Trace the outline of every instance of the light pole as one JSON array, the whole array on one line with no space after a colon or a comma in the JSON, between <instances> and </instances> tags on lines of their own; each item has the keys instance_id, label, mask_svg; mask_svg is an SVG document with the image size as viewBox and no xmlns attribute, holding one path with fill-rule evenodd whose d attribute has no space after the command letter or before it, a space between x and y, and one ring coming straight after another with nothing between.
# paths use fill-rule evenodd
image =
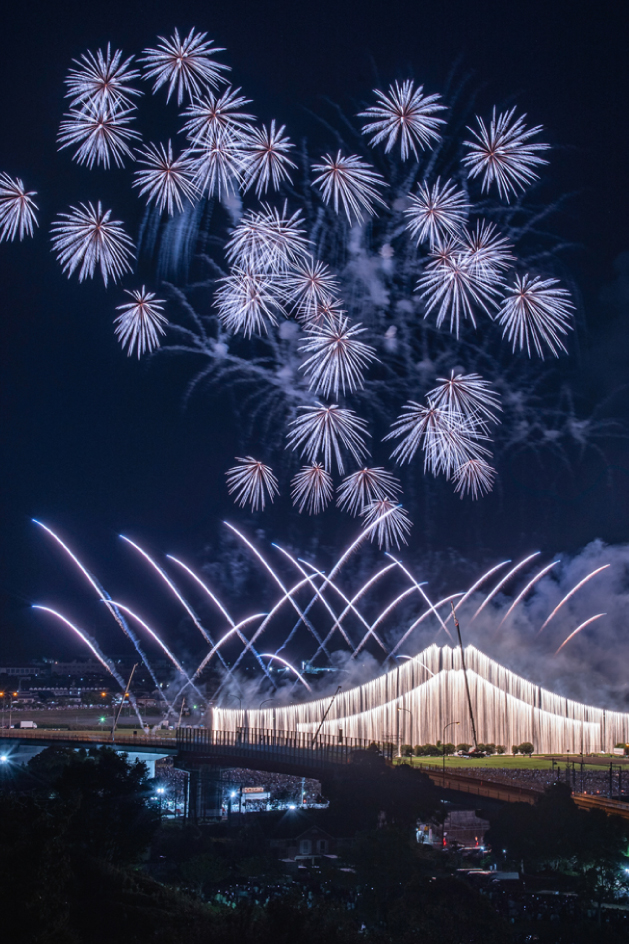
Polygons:
<instances>
[{"instance_id":1,"label":"light pole","mask_svg":"<svg viewBox=\"0 0 629 944\"><path fill-rule=\"evenodd\" d=\"M445 733L448 728L454 725L460 724L460 721L454 721L445 725L443 729L442 738L443 760L443 764L442 769L444 782L445 780L445 760L446 756L445 749L446 744L445 739Z\"/></svg>"},{"instance_id":2,"label":"light pole","mask_svg":"<svg viewBox=\"0 0 629 944\"><path fill-rule=\"evenodd\" d=\"M399 712L403 711L409 713L410 719L410 735L411 747L412 749L413 733L413 716L411 710L398 705L397 710Z\"/></svg>"}]
</instances>

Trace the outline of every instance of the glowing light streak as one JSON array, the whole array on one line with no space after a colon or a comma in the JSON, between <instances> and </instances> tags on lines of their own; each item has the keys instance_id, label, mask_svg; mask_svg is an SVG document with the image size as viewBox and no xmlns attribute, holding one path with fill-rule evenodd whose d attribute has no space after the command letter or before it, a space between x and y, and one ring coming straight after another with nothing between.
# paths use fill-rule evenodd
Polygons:
<instances>
[{"instance_id":1,"label":"glowing light streak","mask_svg":"<svg viewBox=\"0 0 629 944\"><path fill-rule=\"evenodd\" d=\"M440 622L442 627L452 641L453 638L441 616L437 612L435 608L422 588L422 585L417 583L412 575L402 563L387 552L386 556L387 556L397 564L413 584L416 589L418 590L431 610Z\"/></svg>"},{"instance_id":2,"label":"glowing light streak","mask_svg":"<svg viewBox=\"0 0 629 944\"><path fill-rule=\"evenodd\" d=\"M567 643L583 629L589 625L596 620L607 614L605 613L600 613L596 615L591 617L579 625L564 641L558 648L554 654L556 656L564 647Z\"/></svg>"},{"instance_id":3,"label":"glowing light streak","mask_svg":"<svg viewBox=\"0 0 629 944\"><path fill-rule=\"evenodd\" d=\"M95 579L71 550L57 534L49 527L37 519L30 519L50 535L71 559L96 592L99 598L107 607L118 625L133 644L140 657L146 666L161 697L170 710L169 703L161 690L155 674L149 661L143 651L137 638L123 617L112 602L110 597L99 582Z\"/></svg>"},{"instance_id":4,"label":"glowing light streak","mask_svg":"<svg viewBox=\"0 0 629 944\"><path fill-rule=\"evenodd\" d=\"M33 609L40 610L51 614L68 626L88 647L97 659L112 676L117 681L123 692L126 690L126 684L109 660L100 650L96 642L83 632L64 616L55 610L49 607L41 605L33 605ZM141 726L144 727L144 723L139 712L134 696L130 694L130 700Z\"/></svg>"},{"instance_id":5,"label":"glowing light streak","mask_svg":"<svg viewBox=\"0 0 629 944\"><path fill-rule=\"evenodd\" d=\"M395 657L397 650L405 641L413 630L429 616L430 614L435 612L437 608L463 595L462 593L456 593L446 597L424 612L407 630L395 646L391 652L389 658Z\"/></svg>"},{"instance_id":6,"label":"glowing light streak","mask_svg":"<svg viewBox=\"0 0 629 944\"><path fill-rule=\"evenodd\" d=\"M194 579L225 617L232 627L236 625L234 621L226 609L215 595L198 575L194 572L184 563L172 555L166 555L167 557L182 568Z\"/></svg>"},{"instance_id":7,"label":"glowing light streak","mask_svg":"<svg viewBox=\"0 0 629 944\"><path fill-rule=\"evenodd\" d=\"M470 622L473 622L491 600L499 591L506 582L529 562L542 552L538 551L530 555L520 562L505 575L488 595L474 614Z\"/></svg>"},{"instance_id":8,"label":"glowing light streak","mask_svg":"<svg viewBox=\"0 0 629 944\"><path fill-rule=\"evenodd\" d=\"M196 680L223 643L235 633L239 635L242 640L244 637L239 631L245 625L254 620L266 616L262 612L248 617L238 623L231 629L212 647L199 666L193 675L192 680ZM217 694L223 686L225 679L215 694ZM243 651L240 658L244 655ZM249 642L248 646L252 645Z\"/></svg>"},{"instance_id":9,"label":"glowing light streak","mask_svg":"<svg viewBox=\"0 0 629 944\"><path fill-rule=\"evenodd\" d=\"M517 597L499 624L498 629L500 628L511 613L518 604L526 595L531 588L547 573L560 562L556 560L541 570L525 587Z\"/></svg>"},{"instance_id":10,"label":"glowing light streak","mask_svg":"<svg viewBox=\"0 0 629 944\"><path fill-rule=\"evenodd\" d=\"M266 653L261 653L262 657L265 658L274 659L282 663L294 672L298 679L299 679L309 692L313 690L308 684L301 674L291 664L281 657L272 654Z\"/></svg>"},{"instance_id":11,"label":"glowing light streak","mask_svg":"<svg viewBox=\"0 0 629 944\"><path fill-rule=\"evenodd\" d=\"M321 594L313 578L309 576L298 561L287 551L277 544L273 542L273 546L287 557L296 568L308 581L315 593L317 597L325 607L334 620L336 615L329 603ZM317 642L321 647L323 644L318 633L315 636ZM330 657L328 652L324 649L326 656ZM316 574L320 575L319 571L314 568Z\"/></svg>"},{"instance_id":12,"label":"glowing light streak","mask_svg":"<svg viewBox=\"0 0 629 944\"><path fill-rule=\"evenodd\" d=\"M469 598L484 582L487 579L494 573L502 567L511 562L510 559L496 565L488 571L468 589L457 605L459 610ZM445 622L447 623L453 616L452 611L446 618Z\"/></svg>"},{"instance_id":13,"label":"glowing light streak","mask_svg":"<svg viewBox=\"0 0 629 944\"><path fill-rule=\"evenodd\" d=\"M415 592L415 586L412 586L401 593L382 611L373 624L369 627L368 631L362 639L351 658L355 658L363 647L370 635L373 635L378 642L380 638L375 634L375 629L384 619L393 608L407 596Z\"/></svg>"},{"instance_id":14,"label":"glowing light streak","mask_svg":"<svg viewBox=\"0 0 629 944\"><path fill-rule=\"evenodd\" d=\"M610 564L606 564L594 570L572 588L550 614L540 628L538 636L552 619L563 605L585 584L596 575L602 571L610 567Z\"/></svg>"},{"instance_id":15,"label":"glowing light streak","mask_svg":"<svg viewBox=\"0 0 629 944\"><path fill-rule=\"evenodd\" d=\"M198 618L190 606L167 575L149 555L147 552L124 535L120 535L121 539L129 544L141 554L161 577L184 608L209 645L213 644L212 639L201 624Z\"/></svg>"}]
</instances>

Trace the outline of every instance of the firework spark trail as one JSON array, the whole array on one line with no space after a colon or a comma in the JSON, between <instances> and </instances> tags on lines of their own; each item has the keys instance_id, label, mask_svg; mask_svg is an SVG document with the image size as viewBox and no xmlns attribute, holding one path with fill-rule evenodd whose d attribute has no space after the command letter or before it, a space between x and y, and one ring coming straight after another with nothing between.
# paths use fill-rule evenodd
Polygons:
<instances>
[{"instance_id":1,"label":"firework spark trail","mask_svg":"<svg viewBox=\"0 0 629 944\"><path fill-rule=\"evenodd\" d=\"M355 608L353 608L354 612L356 615L367 629L367 636L371 633L371 628L360 612ZM349 604L349 600L345 594L339 589L335 583L330 582L330 585L339 593L346 604ZM388 654L386 647L377 635L378 634L373 633L374 638L382 648L385 653ZM323 571L315 571L322 577L326 577ZM355 649L351 658L353 658L357 655L358 650ZM304 562L314 570L316 570L312 564Z\"/></svg>"},{"instance_id":2,"label":"firework spark trail","mask_svg":"<svg viewBox=\"0 0 629 944\"><path fill-rule=\"evenodd\" d=\"M368 637L390 612L405 598L416 590L417 587L413 586L401 592L379 615L371 626L368 632L361 641L354 655L356 656L365 643ZM389 652L388 655L389 658L393 653Z\"/></svg>"},{"instance_id":3,"label":"firework spark trail","mask_svg":"<svg viewBox=\"0 0 629 944\"><path fill-rule=\"evenodd\" d=\"M54 539L70 558L85 577L96 592L126 636L130 639L143 662L146 666L157 690L169 710L170 706L160 687L153 669L142 649L138 638L113 603L110 596L70 549L52 529L33 517L32 521L44 530Z\"/></svg>"},{"instance_id":4,"label":"firework spark trail","mask_svg":"<svg viewBox=\"0 0 629 944\"><path fill-rule=\"evenodd\" d=\"M402 654L394 657L397 659L403 658L408 660L415 661L420 665L433 677L435 676L435 673L422 661L414 657Z\"/></svg>"},{"instance_id":5,"label":"firework spark trail","mask_svg":"<svg viewBox=\"0 0 629 944\"><path fill-rule=\"evenodd\" d=\"M579 625L564 641L558 648L554 654L556 656L571 639L578 633L587 626L596 620L607 614L605 613L600 613L591 617Z\"/></svg>"},{"instance_id":6,"label":"firework spark trail","mask_svg":"<svg viewBox=\"0 0 629 944\"><path fill-rule=\"evenodd\" d=\"M204 628L195 613L165 572L159 566L141 547L123 535L119 536L139 552L144 557L160 576L176 597L189 615L207 643L212 647L213 641L211 637ZM227 667L220 653L219 657L225 668Z\"/></svg>"},{"instance_id":7,"label":"firework spark trail","mask_svg":"<svg viewBox=\"0 0 629 944\"><path fill-rule=\"evenodd\" d=\"M413 585L423 597L430 609L438 619L442 627L451 640L453 640L453 638L445 623L441 617L437 612L435 608L422 588L422 585L417 583L412 575L405 566L390 553L386 551L386 556L387 556L396 563L409 579Z\"/></svg>"},{"instance_id":8,"label":"firework spark trail","mask_svg":"<svg viewBox=\"0 0 629 944\"><path fill-rule=\"evenodd\" d=\"M238 536L256 556L271 575L282 591L285 595L284 600L289 600L306 627L312 634L317 641L319 641L315 630L311 623L306 617L292 595L295 589L288 591L270 565L263 556L247 538L232 525L227 522L223 523ZM303 585L303 581L300 585L299 586Z\"/></svg>"},{"instance_id":9,"label":"firework spark trail","mask_svg":"<svg viewBox=\"0 0 629 944\"><path fill-rule=\"evenodd\" d=\"M530 555L520 562L504 576L487 596L483 602L474 614L469 623L473 622L491 600L513 575L525 566L525 565L542 552L538 551Z\"/></svg>"},{"instance_id":10,"label":"firework spark trail","mask_svg":"<svg viewBox=\"0 0 629 944\"><path fill-rule=\"evenodd\" d=\"M531 588L547 573L560 562L556 560L541 570L537 574L525 587L517 597L510 607L498 626L497 632L517 605L526 595Z\"/></svg>"},{"instance_id":11,"label":"firework spark trail","mask_svg":"<svg viewBox=\"0 0 629 944\"><path fill-rule=\"evenodd\" d=\"M294 672L298 679L299 679L309 692L312 692L312 689L299 672L288 662L284 659L276 655L267 653L263 653L262 656L266 658L275 659L281 662L290 669Z\"/></svg>"},{"instance_id":12,"label":"firework spark trail","mask_svg":"<svg viewBox=\"0 0 629 944\"><path fill-rule=\"evenodd\" d=\"M248 651L253 645L257 639L265 629L277 611L290 599L292 600L292 595L302 587L309 583L312 578L306 577L293 586L290 590L284 592L284 594L265 617L264 621L256 631L236 660L232 668L232 672L234 672ZM219 694L227 680L225 679L218 688L216 694Z\"/></svg>"},{"instance_id":13,"label":"firework spark trail","mask_svg":"<svg viewBox=\"0 0 629 944\"><path fill-rule=\"evenodd\" d=\"M49 613L53 615L64 623L77 634L93 653L98 660L114 678L118 683L122 691L126 692L126 684L113 665L110 661L100 650L96 642L80 630L64 616L55 610L49 607L41 605L33 605L33 609L41 610ZM133 707L140 725L144 730L144 722L141 716L134 696L129 692L129 698Z\"/></svg>"},{"instance_id":14,"label":"firework spark trail","mask_svg":"<svg viewBox=\"0 0 629 944\"><path fill-rule=\"evenodd\" d=\"M439 607L463 595L463 594L459 592L448 596L439 601L432 607L424 612L406 631L392 650L388 658L396 657L395 654L397 650L405 641L413 630L431 614L436 611Z\"/></svg>"},{"instance_id":15,"label":"firework spark trail","mask_svg":"<svg viewBox=\"0 0 629 944\"><path fill-rule=\"evenodd\" d=\"M138 622L151 637L155 640L165 653L180 674L191 683L191 680L188 674L169 648L154 630L132 610L128 606L124 605L117 601L111 601L118 607ZM195 686L195 691L200 698L204 697L200 691Z\"/></svg>"},{"instance_id":16,"label":"firework spark trail","mask_svg":"<svg viewBox=\"0 0 629 944\"><path fill-rule=\"evenodd\" d=\"M197 583L209 597L225 617L231 626L235 628L236 624L224 606L201 578L185 564L170 554L165 556L183 568ZM264 673L269 677L267 669L261 659L259 654L255 648L251 647L254 655ZM246 637L239 633L242 642L246 645ZM232 674L230 668L226 666L228 674Z\"/></svg>"},{"instance_id":17,"label":"firework spark trail","mask_svg":"<svg viewBox=\"0 0 629 944\"><path fill-rule=\"evenodd\" d=\"M196 680L222 644L236 632L241 639L246 639L240 631L243 626L255 619L267 616L263 613L259 613L248 617L238 623L231 629L211 648L195 671L192 677L192 681ZM227 680L226 676L217 690L216 695L220 692Z\"/></svg>"},{"instance_id":18,"label":"firework spark trail","mask_svg":"<svg viewBox=\"0 0 629 944\"><path fill-rule=\"evenodd\" d=\"M351 609L362 624L367 628L369 628L369 624L360 612L343 592L334 581L328 579L327 581L329 584L341 598L346 605L346 608ZM312 564L306 561L303 561L306 565L310 567L325 580L325 573L316 569ZM347 637L342 627L339 618L339 628L343 635L347 640L352 649L354 649L354 647Z\"/></svg>"},{"instance_id":19,"label":"firework spark trail","mask_svg":"<svg viewBox=\"0 0 629 944\"><path fill-rule=\"evenodd\" d=\"M309 576L299 562L287 551L283 549L280 545L273 543L272 545L289 559L302 576L306 578L314 591L317 597L323 604L333 619L336 619L336 615L329 603L321 594L315 582L313 577ZM321 639L317 633L315 637L319 646L323 645ZM329 660L330 656L328 651L324 649L326 655ZM320 572L314 571L318 574Z\"/></svg>"},{"instance_id":20,"label":"firework spark trail","mask_svg":"<svg viewBox=\"0 0 629 944\"><path fill-rule=\"evenodd\" d=\"M325 638L324 642L327 643L331 637L334 631L342 622L349 610L357 601L369 588L373 583L396 565L392 563L387 565L367 580L354 596L339 617L330 630ZM313 662L320 650L318 650L310 661Z\"/></svg>"},{"instance_id":21,"label":"firework spark trail","mask_svg":"<svg viewBox=\"0 0 629 944\"><path fill-rule=\"evenodd\" d=\"M504 561L493 567L477 580L467 591L457 605L460 609L469 598L491 575L504 566L505 566L512 561L509 559ZM446 618L445 622L447 623L453 616L452 611Z\"/></svg>"},{"instance_id":22,"label":"firework spark trail","mask_svg":"<svg viewBox=\"0 0 629 944\"><path fill-rule=\"evenodd\" d=\"M368 629L367 633L364 635L351 658L355 658L359 653L365 644L370 635L373 635L374 639L382 645L381 641L375 631L376 628L379 624L393 608L407 596L415 592L415 587L410 587L401 593L385 608ZM388 658L392 654L385 649Z\"/></svg>"},{"instance_id":23,"label":"firework spark trail","mask_svg":"<svg viewBox=\"0 0 629 944\"><path fill-rule=\"evenodd\" d=\"M574 587L566 595L550 614L540 628L537 635L539 635L565 603L586 583L597 574L611 566L610 564L606 564L593 571L584 578Z\"/></svg>"}]
</instances>

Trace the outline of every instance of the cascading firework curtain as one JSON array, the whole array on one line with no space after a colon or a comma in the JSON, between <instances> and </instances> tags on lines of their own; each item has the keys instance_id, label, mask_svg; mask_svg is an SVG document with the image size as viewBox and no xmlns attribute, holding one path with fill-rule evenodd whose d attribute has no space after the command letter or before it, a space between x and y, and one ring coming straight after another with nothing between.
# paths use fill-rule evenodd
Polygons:
<instances>
[{"instance_id":1,"label":"cascading firework curtain","mask_svg":"<svg viewBox=\"0 0 629 944\"><path fill-rule=\"evenodd\" d=\"M432 743L442 740L472 744L472 735L460 649L432 645L417 656L370 682L322 699L282 707L259 710L210 709L208 723L214 730L233 731L243 727L279 731L315 732L328 711L320 733L337 737L417 744ZM629 715L584 705L547 691L506 669L471 646L466 646L465 652L468 680L479 742L504 745L507 750L528 740L538 753L610 751L617 743L629 743ZM458 725L450 727L444 732L445 725L458 721Z\"/></svg>"}]
</instances>

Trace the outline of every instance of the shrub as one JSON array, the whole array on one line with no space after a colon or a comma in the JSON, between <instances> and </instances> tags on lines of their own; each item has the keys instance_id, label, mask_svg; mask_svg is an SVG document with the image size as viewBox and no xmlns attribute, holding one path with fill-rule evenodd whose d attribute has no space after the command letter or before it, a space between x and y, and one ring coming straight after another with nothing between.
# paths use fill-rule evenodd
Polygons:
<instances>
[{"instance_id":1,"label":"shrub","mask_svg":"<svg viewBox=\"0 0 629 944\"><path fill-rule=\"evenodd\" d=\"M533 744L529 742L524 742L519 745L519 749L520 753L527 755L532 755L534 750Z\"/></svg>"},{"instance_id":2,"label":"shrub","mask_svg":"<svg viewBox=\"0 0 629 944\"><path fill-rule=\"evenodd\" d=\"M519 752L519 746L517 746L513 745L511 750L513 755L517 755Z\"/></svg>"},{"instance_id":3,"label":"shrub","mask_svg":"<svg viewBox=\"0 0 629 944\"><path fill-rule=\"evenodd\" d=\"M456 746L457 751L462 752L468 752L470 749L471 745L465 743L461 743Z\"/></svg>"},{"instance_id":4,"label":"shrub","mask_svg":"<svg viewBox=\"0 0 629 944\"><path fill-rule=\"evenodd\" d=\"M500 755L505 754L506 752L506 748L502 745L497 745L496 748L496 753Z\"/></svg>"},{"instance_id":5,"label":"shrub","mask_svg":"<svg viewBox=\"0 0 629 944\"><path fill-rule=\"evenodd\" d=\"M401 751L401 755L405 757L411 757L413 754L413 749L412 745L408 744L402 744L400 749Z\"/></svg>"}]
</instances>

